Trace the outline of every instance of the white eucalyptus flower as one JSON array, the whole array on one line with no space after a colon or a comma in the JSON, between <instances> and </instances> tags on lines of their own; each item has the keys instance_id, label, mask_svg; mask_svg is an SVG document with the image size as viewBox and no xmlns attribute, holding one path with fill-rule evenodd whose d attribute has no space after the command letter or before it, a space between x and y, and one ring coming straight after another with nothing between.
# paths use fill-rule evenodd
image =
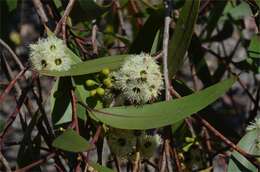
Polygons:
<instances>
[{"instance_id":1,"label":"white eucalyptus flower","mask_svg":"<svg viewBox=\"0 0 260 172\"><path fill-rule=\"evenodd\" d=\"M128 130L116 129L110 129L107 140L109 147L111 152L117 156L122 159L126 159L132 152L136 144L136 139L133 135L132 131Z\"/></svg>"},{"instance_id":2,"label":"white eucalyptus flower","mask_svg":"<svg viewBox=\"0 0 260 172\"><path fill-rule=\"evenodd\" d=\"M158 96L163 88L163 80L159 65L156 62L151 56L147 54L142 53L138 55L133 55L126 60L121 68L117 71L111 74L114 79L114 88L122 91L124 97L128 100L133 103L139 104L143 104L155 100Z\"/></svg>"},{"instance_id":3,"label":"white eucalyptus flower","mask_svg":"<svg viewBox=\"0 0 260 172\"><path fill-rule=\"evenodd\" d=\"M72 62L70 58L66 53L65 51L67 47L66 46L60 38L59 40L56 36L51 36L45 39L40 39L37 43L33 44L30 45L30 59L33 67L37 70L41 70L60 71L65 71L69 69L70 69Z\"/></svg>"},{"instance_id":4,"label":"white eucalyptus flower","mask_svg":"<svg viewBox=\"0 0 260 172\"><path fill-rule=\"evenodd\" d=\"M141 137L140 142L140 151L143 158L147 158L147 159L151 158L154 154L156 150L161 143L161 139L159 135L157 134L155 135L143 135L145 136Z\"/></svg>"}]
</instances>

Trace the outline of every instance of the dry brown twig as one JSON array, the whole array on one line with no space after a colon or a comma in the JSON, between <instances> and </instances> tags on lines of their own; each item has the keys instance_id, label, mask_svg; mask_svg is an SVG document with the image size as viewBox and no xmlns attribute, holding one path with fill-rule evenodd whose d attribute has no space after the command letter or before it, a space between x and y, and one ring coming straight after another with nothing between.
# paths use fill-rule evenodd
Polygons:
<instances>
[{"instance_id":1,"label":"dry brown twig","mask_svg":"<svg viewBox=\"0 0 260 172\"><path fill-rule=\"evenodd\" d=\"M9 164L1 152L0 153L0 160L5 168L6 172L12 172L11 168Z\"/></svg>"},{"instance_id":2,"label":"dry brown twig","mask_svg":"<svg viewBox=\"0 0 260 172\"><path fill-rule=\"evenodd\" d=\"M62 33L64 41L66 42L66 27L67 19L72 9L75 2L75 0L70 0L65 10L63 15L60 20L56 26L54 33L57 35L60 31L62 27Z\"/></svg>"}]
</instances>

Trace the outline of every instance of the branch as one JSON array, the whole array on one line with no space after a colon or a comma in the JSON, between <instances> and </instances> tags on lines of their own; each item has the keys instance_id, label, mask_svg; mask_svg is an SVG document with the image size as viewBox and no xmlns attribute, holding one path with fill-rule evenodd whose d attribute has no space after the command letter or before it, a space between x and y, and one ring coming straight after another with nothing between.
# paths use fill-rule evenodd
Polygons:
<instances>
[{"instance_id":1,"label":"branch","mask_svg":"<svg viewBox=\"0 0 260 172\"><path fill-rule=\"evenodd\" d=\"M198 116L196 118L210 131L216 136L224 142L224 143L232 148L242 155L249 161L259 169L260 167L260 162L253 156L249 154L236 145L224 136L212 126L204 119L202 117Z\"/></svg>"},{"instance_id":2,"label":"branch","mask_svg":"<svg viewBox=\"0 0 260 172\"><path fill-rule=\"evenodd\" d=\"M44 24L48 22L48 18L45 12L42 4L40 0L31 0L33 1L33 5L34 5L37 12L41 19L41 20L43 23Z\"/></svg>"},{"instance_id":3,"label":"branch","mask_svg":"<svg viewBox=\"0 0 260 172\"><path fill-rule=\"evenodd\" d=\"M166 100L170 100L171 98L170 91L169 93L170 86L168 70L168 51L169 33L169 28L171 21L171 15L172 7L171 0L165 0L164 3L165 3L166 13L164 27L163 44L163 73L165 81L165 90Z\"/></svg>"},{"instance_id":4,"label":"branch","mask_svg":"<svg viewBox=\"0 0 260 172\"><path fill-rule=\"evenodd\" d=\"M46 155L46 156L39 160L34 162L33 163L26 166L15 171L16 172L26 172L33 168L34 167L39 165L54 157L56 154L54 153L50 153Z\"/></svg>"},{"instance_id":5,"label":"branch","mask_svg":"<svg viewBox=\"0 0 260 172\"><path fill-rule=\"evenodd\" d=\"M9 94L9 93L14 86L18 79L22 76L23 76L26 71L27 71L28 67L27 67L23 69L15 76L15 77L8 85L0 95L0 103L2 102L7 94Z\"/></svg>"},{"instance_id":6,"label":"branch","mask_svg":"<svg viewBox=\"0 0 260 172\"><path fill-rule=\"evenodd\" d=\"M63 34L63 40L65 36L65 32L67 19L70 13L75 2L75 0L70 0L66 8L62 17L58 23L55 29L54 33L57 35L59 32L62 26Z\"/></svg>"},{"instance_id":7,"label":"branch","mask_svg":"<svg viewBox=\"0 0 260 172\"><path fill-rule=\"evenodd\" d=\"M18 65L21 71L22 70L24 69L24 67L21 61L20 60L10 47L0 38L0 43L3 47L7 49L15 61Z\"/></svg>"},{"instance_id":8,"label":"branch","mask_svg":"<svg viewBox=\"0 0 260 172\"><path fill-rule=\"evenodd\" d=\"M4 166L6 171L7 172L12 172L9 164L1 152L0 153L0 160Z\"/></svg>"}]
</instances>

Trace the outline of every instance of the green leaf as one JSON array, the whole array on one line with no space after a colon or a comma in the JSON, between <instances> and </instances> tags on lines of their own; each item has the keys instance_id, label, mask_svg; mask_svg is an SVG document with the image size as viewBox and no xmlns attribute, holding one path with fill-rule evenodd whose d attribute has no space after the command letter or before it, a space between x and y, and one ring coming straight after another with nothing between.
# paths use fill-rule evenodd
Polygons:
<instances>
[{"instance_id":1,"label":"green leaf","mask_svg":"<svg viewBox=\"0 0 260 172\"><path fill-rule=\"evenodd\" d=\"M248 48L248 56L254 58L259 58L260 60L260 35L257 35L253 36L253 37L250 42L250 44Z\"/></svg>"},{"instance_id":2,"label":"green leaf","mask_svg":"<svg viewBox=\"0 0 260 172\"><path fill-rule=\"evenodd\" d=\"M226 171L242 172L256 172L257 170L257 168L250 162L240 154L236 152L233 152L231 156L231 158L228 165L228 170ZM257 148L257 138L259 138L260 131L258 130L260 129L255 129L251 131L250 131L244 135L240 141L239 140L238 146L247 152L247 153L260 156L260 150L258 146Z\"/></svg>"},{"instance_id":3,"label":"green leaf","mask_svg":"<svg viewBox=\"0 0 260 172\"><path fill-rule=\"evenodd\" d=\"M71 66L71 68L67 71L41 71L39 72L43 75L60 77L63 76L72 76L81 75L98 72L102 70L103 68L107 68L114 69L119 68L122 63L123 63L125 59L129 57L129 55L114 55L116 56L111 56L99 58L98 59L90 60L83 62L78 63Z\"/></svg>"},{"instance_id":4,"label":"green leaf","mask_svg":"<svg viewBox=\"0 0 260 172\"><path fill-rule=\"evenodd\" d=\"M6 0L8 6L8 10L11 11L17 8L18 0Z\"/></svg>"},{"instance_id":5,"label":"green leaf","mask_svg":"<svg viewBox=\"0 0 260 172\"><path fill-rule=\"evenodd\" d=\"M91 111L93 118L97 119L106 124L116 128L129 129L145 129L156 128L172 124L177 122L201 110L207 106L212 103L226 91L231 87L235 80L234 78L230 78L230 79L223 81L203 90L182 98L169 101L160 102L152 104L149 104L137 107L135 106L131 106L115 107L98 110L93 110Z\"/></svg>"},{"instance_id":6,"label":"green leaf","mask_svg":"<svg viewBox=\"0 0 260 172\"><path fill-rule=\"evenodd\" d=\"M99 98L97 97L90 96L89 91L86 87L85 85L85 81L89 79L93 79L93 75L83 75L79 76L73 77L75 85L75 92L78 100L84 102L86 102L92 108L102 108L103 106L103 105ZM77 116L84 121L86 121L87 120L86 109L80 105L78 103L77 105Z\"/></svg>"},{"instance_id":7,"label":"green leaf","mask_svg":"<svg viewBox=\"0 0 260 172\"><path fill-rule=\"evenodd\" d=\"M160 30L158 30L154 39L150 53L150 54L154 54L155 53L158 51L158 47L160 42Z\"/></svg>"},{"instance_id":8,"label":"green leaf","mask_svg":"<svg viewBox=\"0 0 260 172\"><path fill-rule=\"evenodd\" d=\"M184 6L181 11L180 16L177 22L175 31L169 43L169 49L168 51L169 55L168 59L169 71L169 77L172 78L179 68L182 66L184 59L185 54L189 46L193 32L194 26L196 22L197 17L199 8L200 0L186 0Z\"/></svg>"},{"instance_id":9,"label":"green leaf","mask_svg":"<svg viewBox=\"0 0 260 172\"><path fill-rule=\"evenodd\" d=\"M138 53L145 52L149 53L152 47L154 39L158 30L163 26L163 21L164 15L163 10L151 10L151 14L149 18L147 20L144 25L140 30L138 34L134 40L130 48L129 52L132 53Z\"/></svg>"},{"instance_id":10,"label":"green leaf","mask_svg":"<svg viewBox=\"0 0 260 172\"><path fill-rule=\"evenodd\" d=\"M67 151L72 152L81 152L86 151L92 148L92 145L89 143L82 137L73 130L71 129L67 129L65 132L60 135L53 141L52 145L57 148Z\"/></svg>"},{"instance_id":11,"label":"green leaf","mask_svg":"<svg viewBox=\"0 0 260 172\"><path fill-rule=\"evenodd\" d=\"M223 14L226 15L230 15L233 19L237 20L242 19L246 17L252 16L253 15L249 5L245 2L242 1L239 5L235 5L230 1L229 1L224 10Z\"/></svg>"},{"instance_id":12,"label":"green leaf","mask_svg":"<svg viewBox=\"0 0 260 172\"><path fill-rule=\"evenodd\" d=\"M91 167L93 167L96 171L101 172L115 172L113 170L104 166L99 165L101 164L95 163L90 163Z\"/></svg>"}]
</instances>

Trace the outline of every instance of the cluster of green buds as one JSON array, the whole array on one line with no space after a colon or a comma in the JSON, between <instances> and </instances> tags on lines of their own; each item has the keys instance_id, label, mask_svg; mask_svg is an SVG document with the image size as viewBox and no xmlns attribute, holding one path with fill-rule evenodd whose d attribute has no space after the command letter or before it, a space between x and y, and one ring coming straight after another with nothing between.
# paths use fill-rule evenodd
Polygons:
<instances>
[{"instance_id":1,"label":"cluster of green buds","mask_svg":"<svg viewBox=\"0 0 260 172\"><path fill-rule=\"evenodd\" d=\"M92 97L97 96L97 95L101 97L104 96L105 92L105 89L108 89L112 87L112 81L110 77L109 76L110 72L109 68L106 68L102 69L95 79L90 79L86 80L85 85L86 83L87 88L90 89L90 96Z\"/></svg>"},{"instance_id":2,"label":"cluster of green buds","mask_svg":"<svg viewBox=\"0 0 260 172\"><path fill-rule=\"evenodd\" d=\"M108 133L107 140L108 144L111 152L122 160L133 158L133 155L137 152L139 152L142 159L148 159L152 157L161 142L161 139L159 135L147 135L144 131L140 131L126 130L110 128L109 135Z\"/></svg>"},{"instance_id":3,"label":"cluster of green buds","mask_svg":"<svg viewBox=\"0 0 260 172\"><path fill-rule=\"evenodd\" d=\"M199 143L195 137L185 137L185 142L186 142L183 148L181 149L185 152L188 152L193 145L194 145L198 146L199 144Z\"/></svg>"}]
</instances>

